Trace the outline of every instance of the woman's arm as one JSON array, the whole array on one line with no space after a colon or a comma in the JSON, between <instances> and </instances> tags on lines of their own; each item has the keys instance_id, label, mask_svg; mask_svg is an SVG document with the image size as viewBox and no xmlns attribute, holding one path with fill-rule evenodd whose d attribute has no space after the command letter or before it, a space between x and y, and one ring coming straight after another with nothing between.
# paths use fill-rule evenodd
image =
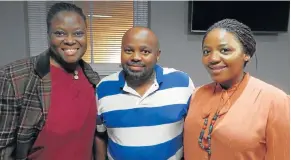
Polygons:
<instances>
[{"instance_id":1,"label":"woman's arm","mask_svg":"<svg viewBox=\"0 0 291 160\"><path fill-rule=\"evenodd\" d=\"M270 109L268 119L266 131L266 141L267 149L266 160L290 160L290 97L288 96L283 96L275 95L272 105Z\"/></svg>"}]
</instances>

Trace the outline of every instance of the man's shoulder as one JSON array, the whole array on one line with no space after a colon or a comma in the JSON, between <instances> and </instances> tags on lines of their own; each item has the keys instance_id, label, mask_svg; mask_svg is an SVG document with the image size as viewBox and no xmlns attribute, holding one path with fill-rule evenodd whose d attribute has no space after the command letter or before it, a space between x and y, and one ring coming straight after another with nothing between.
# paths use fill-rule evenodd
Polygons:
<instances>
[{"instance_id":1,"label":"man's shoulder","mask_svg":"<svg viewBox=\"0 0 291 160\"><path fill-rule=\"evenodd\" d=\"M173 68L171 68L163 67L163 74L162 79L163 83L160 89L166 89L179 87L177 88L187 88L191 90L191 93L194 88L195 88L192 80L188 74L187 73L177 69Z\"/></svg>"},{"instance_id":2,"label":"man's shoulder","mask_svg":"<svg viewBox=\"0 0 291 160\"><path fill-rule=\"evenodd\" d=\"M191 78L187 73L177 69L173 68L171 68L163 67L163 78L164 82L168 82L169 83L172 85L178 84L182 85L183 84L187 86L188 86L193 83L192 79Z\"/></svg>"},{"instance_id":3,"label":"man's shoulder","mask_svg":"<svg viewBox=\"0 0 291 160\"><path fill-rule=\"evenodd\" d=\"M110 95L119 94L120 92L119 74L121 72L116 72L116 73L109 75L103 78L102 79L97 86L96 89L99 100L100 99L106 96Z\"/></svg>"},{"instance_id":4,"label":"man's shoulder","mask_svg":"<svg viewBox=\"0 0 291 160\"><path fill-rule=\"evenodd\" d=\"M163 76L171 76L171 78L180 78L189 79L190 77L187 73L177 69L173 68L163 67Z\"/></svg>"},{"instance_id":5,"label":"man's shoulder","mask_svg":"<svg viewBox=\"0 0 291 160\"><path fill-rule=\"evenodd\" d=\"M109 88L113 89L118 87L119 81L119 77L120 71L115 73L114 73L107 76L103 77L99 83L98 82L97 89L100 90L108 90L108 88Z\"/></svg>"},{"instance_id":6,"label":"man's shoulder","mask_svg":"<svg viewBox=\"0 0 291 160\"><path fill-rule=\"evenodd\" d=\"M120 71L118 72L116 72L112 74L106 76L102 78L98 85L99 86L102 84L109 82L113 82L111 83L118 82L119 81L119 77Z\"/></svg>"}]
</instances>

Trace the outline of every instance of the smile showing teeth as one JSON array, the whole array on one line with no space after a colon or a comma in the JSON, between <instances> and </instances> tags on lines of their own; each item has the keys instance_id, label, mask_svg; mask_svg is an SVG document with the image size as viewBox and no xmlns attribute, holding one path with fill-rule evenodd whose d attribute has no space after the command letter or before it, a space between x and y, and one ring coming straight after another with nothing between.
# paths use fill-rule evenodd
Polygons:
<instances>
[{"instance_id":1,"label":"smile showing teeth","mask_svg":"<svg viewBox=\"0 0 291 160\"><path fill-rule=\"evenodd\" d=\"M76 53L78 49L63 49L65 55L69 55L70 56L76 54Z\"/></svg>"}]
</instances>

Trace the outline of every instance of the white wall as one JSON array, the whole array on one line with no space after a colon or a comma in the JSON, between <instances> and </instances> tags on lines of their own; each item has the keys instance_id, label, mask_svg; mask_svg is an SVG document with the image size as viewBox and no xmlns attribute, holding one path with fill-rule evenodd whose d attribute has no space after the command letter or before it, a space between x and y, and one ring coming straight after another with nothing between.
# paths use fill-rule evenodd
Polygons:
<instances>
[{"instance_id":1,"label":"white wall","mask_svg":"<svg viewBox=\"0 0 291 160\"><path fill-rule=\"evenodd\" d=\"M212 82L201 62L201 56L202 54L201 49L202 35L188 35L188 2L184 1L152 1L150 7L150 27L157 35L160 41L162 53L161 55L160 64L166 66L176 68L186 72L190 75L197 86L210 82ZM256 70L254 57L246 69L253 75L282 89L289 94L290 84L290 56L289 58L290 51L289 40L290 34L288 33L278 35L260 36L256 35L255 37L257 41L257 47L258 69Z\"/></svg>"}]
</instances>

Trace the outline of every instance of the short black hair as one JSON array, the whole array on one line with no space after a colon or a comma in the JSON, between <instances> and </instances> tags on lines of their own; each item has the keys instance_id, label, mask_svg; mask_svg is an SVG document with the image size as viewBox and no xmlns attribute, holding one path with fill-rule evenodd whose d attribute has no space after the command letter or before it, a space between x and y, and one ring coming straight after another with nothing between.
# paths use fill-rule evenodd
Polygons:
<instances>
[{"instance_id":1,"label":"short black hair","mask_svg":"<svg viewBox=\"0 0 291 160\"><path fill-rule=\"evenodd\" d=\"M57 13L64 11L74 12L78 14L82 17L86 24L86 16L84 14L82 9L74 4L64 2L60 2L58 3L54 3L56 4L52 5L47 14L46 23L47 21L47 33L49 33L50 29L51 21Z\"/></svg>"},{"instance_id":2,"label":"short black hair","mask_svg":"<svg viewBox=\"0 0 291 160\"><path fill-rule=\"evenodd\" d=\"M253 34L250 28L246 25L242 23L237 20L233 19L224 19L215 23L207 30L205 35L204 35L202 43L204 43L205 38L209 32L213 30L214 29L219 28L224 29L229 32L234 34L240 42L242 45L244 52L251 57L253 56L256 50L256 42Z\"/></svg>"}]
</instances>

